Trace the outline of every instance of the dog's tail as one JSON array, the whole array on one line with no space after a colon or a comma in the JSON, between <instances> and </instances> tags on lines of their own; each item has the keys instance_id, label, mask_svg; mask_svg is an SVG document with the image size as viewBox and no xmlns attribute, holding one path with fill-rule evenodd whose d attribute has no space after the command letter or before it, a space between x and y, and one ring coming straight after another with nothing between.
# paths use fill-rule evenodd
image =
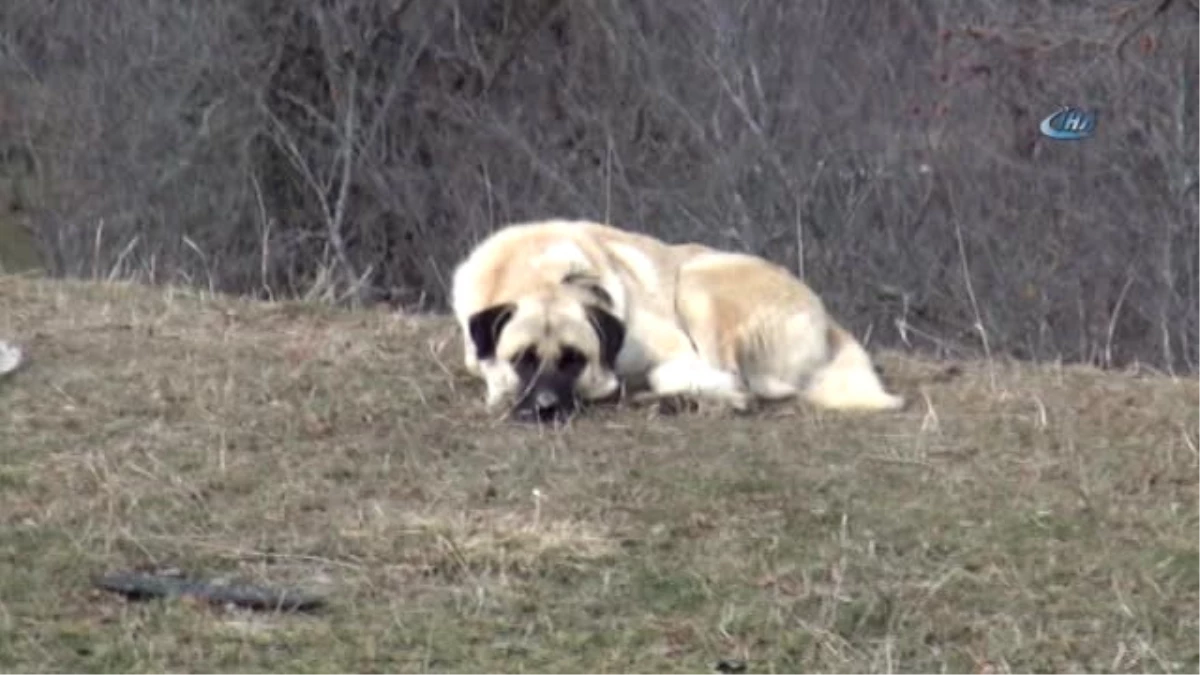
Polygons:
<instances>
[{"instance_id":1,"label":"dog's tail","mask_svg":"<svg viewBox=\"0 0 1200 675\"><path fill-rule=\"evenodd\" d=\"M831 320L827 332L830 360L814 374L804 393L806 399L818 407L837 410L900 410L907 402L901 397L888 393L881 382L870 357L860 343L849 332Z\"/></svg>"}]
</instances>

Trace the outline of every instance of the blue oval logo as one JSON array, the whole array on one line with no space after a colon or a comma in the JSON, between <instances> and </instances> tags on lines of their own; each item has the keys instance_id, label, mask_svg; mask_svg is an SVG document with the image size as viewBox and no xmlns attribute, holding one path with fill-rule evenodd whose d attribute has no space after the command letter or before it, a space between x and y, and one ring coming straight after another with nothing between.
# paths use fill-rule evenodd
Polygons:
<instances>
[{"instance_id":1,"label":"blue oval logo","mask_svg":"<svg viewBox=\"0 0 1200 675\"><path fill-rule=\"evenodd\" d=\"M1040 125L1040 132L1046 137L1057 140L1079 140L1089 137L1094 133L1096 125L1096 113L1071 106L1065 106L1043 119Z\"/></svg>"}]
</instances>

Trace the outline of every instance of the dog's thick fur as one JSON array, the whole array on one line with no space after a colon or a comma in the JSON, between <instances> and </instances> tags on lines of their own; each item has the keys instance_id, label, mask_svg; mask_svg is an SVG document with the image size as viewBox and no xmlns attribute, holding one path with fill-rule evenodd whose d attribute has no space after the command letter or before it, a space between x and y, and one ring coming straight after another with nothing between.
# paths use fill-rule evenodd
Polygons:
<instances>
[{"instance_id":1,"label":"dog's thick fur","mask_svg":"<svg viewBox=\"0 0 1200 675\"><path fill-rule=\"evenodd\" d=\"M783 268L756 256L718 251L698 244L684 244L673 247L682 261L678 273L677 317L706 363L715 368L735 372L743 387L757 399L774 400L799 396L819 408L845 410L895 410L905 407L904 398L888 393L879 380L870 357L858 341L829 315L821 300L807 285Z\"/></svg>"},{"instance_id":2,"label":"dog's thick fur","mask_svg":"<svg viewBox=\"0 0 1200 675\"><path fill-rule=\"evenodd\" d=\"M682 394L721 399L741 408L748 399L733 373L709 365L700 356L675 316L676 277L679 259L691 254L653 238L595 222L554 220L510 225L485 238L454 270L451 303L463 337L465 366L487 382L486 406L493 408L513 397L526 401L535 390L546 389L552 399L568 394L582 400L604 399L614 394L626 378L643 378L651 390L662 395Z\"/></svg>"}]
</instances>

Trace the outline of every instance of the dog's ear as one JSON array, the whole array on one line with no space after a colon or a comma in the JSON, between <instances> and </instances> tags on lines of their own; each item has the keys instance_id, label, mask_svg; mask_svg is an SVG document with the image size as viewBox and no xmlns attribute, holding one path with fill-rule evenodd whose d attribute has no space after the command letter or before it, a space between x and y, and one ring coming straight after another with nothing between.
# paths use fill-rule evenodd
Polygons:
<instances>
[{"instance_id":1,"label":"dog's ear","mask_svg":"<svg viewBox=\"0 0 1200 675\"><path fill-rule=\"evenodd\" d=\"M591 296L593 302L608 310L614 306L612 295L601 285L600 279L594 274L583 272L573 272L566 275L562 280L563 284L582 289Z\"/></svg>"},{"instance_id":2,"label":"dog's ear","mask_svg":"<svg viewBox=\"0 0 1200 675\"><path fill-rule=\"evenodd\" d=\"M614 368L616 360L625 339L626 329L622 321L601 307L589 306L586 311L590 322L598 336L600 345L600 360L602 365L610 370Z\"/></svg>"},{"instance_id":3,"label":"dog's ear","mask_svg":"<svg viewBox=\"0 0 1200 675\"><path fill-rule=\"evenodd\" d=\"M477 358L482 361L494 358L499 335L505 326L512 317L516 307L513 303L492 306L471 315L468 321L470 339L475 348Z\"/></svg>"}]
</instances>

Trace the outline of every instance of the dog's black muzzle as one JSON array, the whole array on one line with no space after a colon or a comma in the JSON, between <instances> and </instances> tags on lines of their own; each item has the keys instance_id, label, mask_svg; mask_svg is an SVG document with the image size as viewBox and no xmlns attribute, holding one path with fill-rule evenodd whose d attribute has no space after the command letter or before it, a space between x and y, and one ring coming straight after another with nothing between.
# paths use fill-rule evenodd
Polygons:
<instances>
[{"instance_id":1,"label":"dog's black muzzle","mask_svg":"<svg viewBox=\"0 0 1200 675\"><path fill-rule=\"evenodd\" d=\"M560 386L555 382L544 382L529 388L527 392L518 402L511 412L511 416L515 421L545 424L566 422L578 409L579 403L571 386Z\"/></svg>"}]
</instances>

